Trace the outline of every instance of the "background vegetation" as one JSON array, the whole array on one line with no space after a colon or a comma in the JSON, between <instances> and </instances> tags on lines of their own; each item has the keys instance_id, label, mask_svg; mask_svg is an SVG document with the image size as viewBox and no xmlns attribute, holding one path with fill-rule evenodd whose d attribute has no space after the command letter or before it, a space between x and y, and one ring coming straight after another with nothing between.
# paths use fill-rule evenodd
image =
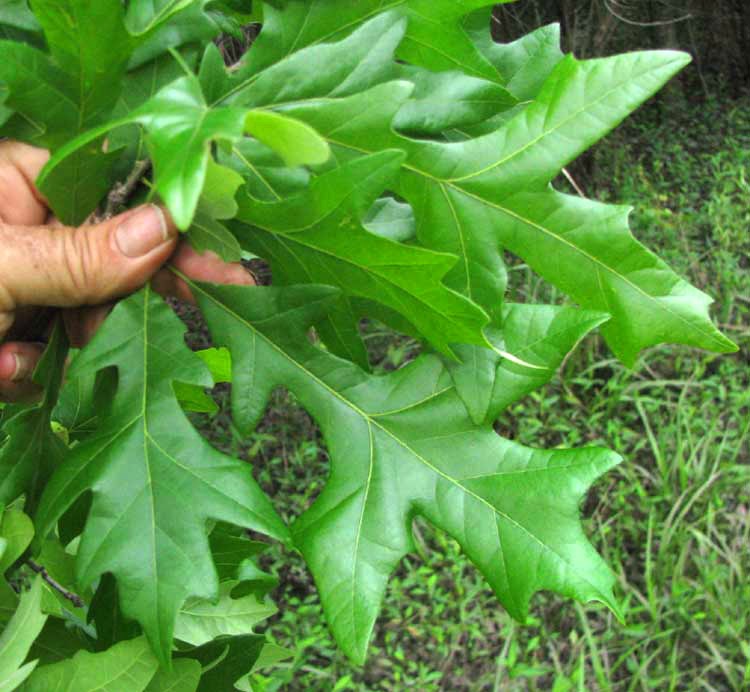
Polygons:
<instances>
[{"instance_id":1,"label":"background vegetation","mask_svg":"<svg viewBox=\"0 0 750 692\"><path fill-rule=\"evenodd\" d=\"M677 347L651 348L631 371L620 366L597 338L586 340L551 385L520 403L501 421L502 432L526 444L548 447L600 443L621 453L626 461L595 487L582 507L589 535L617 574L627 623L619 624L603 607L581 607L546 594L536 598L533 617L522 627L508 617L452 540L421 522L414 527L420 552L404 559L392 583L365 669L354 669L335 647L325 627L319 602L302 560L269 550L265 566L277 572L281 582L273 594L281 613L269 621L268 632L275 641L298 652L292 663L266 682L267 690L472 690L750 690L750 337L750 96L750 9L743 0L672 2L668 0L523 0L496 8L496 38L508 41L548 21L562 21L565 47L583 58L635 48L678 47L694 53L695 63L679 81L579 161L570 171L573 182L589 196L634 205L633 232L693 283L717 298L715 315L724 330L742 347L737 355L720 357ZM207 436L217 447L239 450L256 464L258 478L286 519L298 515L325 484L327 453L312 420L285 392L280 393L260 430L249 439L238 438L226 413L202 422ZM368 341L383 370L398 367L415 354L418 345L370 324ZM559 298L521 263L508 258L519 299ZM218 389L217 400L226 400L226 389ZM226 51L237 51L237 43L225 43Z\"/></svg>"}]
</instances>

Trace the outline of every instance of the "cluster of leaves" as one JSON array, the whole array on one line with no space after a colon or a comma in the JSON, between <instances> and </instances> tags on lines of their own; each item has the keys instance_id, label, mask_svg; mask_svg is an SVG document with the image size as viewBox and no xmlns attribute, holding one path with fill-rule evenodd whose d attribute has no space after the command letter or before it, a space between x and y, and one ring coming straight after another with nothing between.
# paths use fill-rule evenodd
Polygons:
<instances>
[{"instance_id":1,"label":"cluster of leaves","mask_svg":"<svg viewBox=\"0 0 750 692\"><path fill-rule=\"evenodd\" d=\"M688 61L680 52L649 52L581 62L560 52L557 26L545 27L509 45L493 44L489 30L492 1L483 0L273 0L258 4L181 0L16 0L0 10L0 134L51 149L53 156L37 182L58 218L79 224L96 209L110 188L148 158L153 168L144 193L163 202L195 248L235 261L250 253L270 261L275 282L271 287L227 287L189 282L218 348L198 355L185 347L181 322L149 286L119 303L93 341L76 356L62 384L65 340L56 332L35 377L47 389L42 403L4 409L0 470L0 499L14 516L32 515L36 538L1 564L17 584L29 570L27 556L83 599L82 608L38 580L20 600L9 586L0 605L11 641L30 642L42 627L33 657L46 665L21 668L28 646L8 664L15 684L30 672L24 689L45 689L98 668L142 680L131 689L220 690L247 687L250 668L281 656L249 631L269 610L263 599L270 583L251 561L260 548L242 533L249 528L298 548L314 575L330 629L352 659L363 660L390 573L412 546L411 521L418 514L456 539L512 615L522 619L540 588L616 607L612 573L583 536L577 505L591 483L620 459L604 448L541 451L498 437L492 424L506 407L548 381L575 344L596 326L617 356L629 365L649 345L670 341L721 352L735 349L708 319L709 298L682 280L629 234L626 209L559 193L550 185L564 166L638 107ZM319 423L331 456L331 473L321 496L288 528L278 517L245 464L211 448L190 425L184 410L206 405L203 388L231 378L233 418L240 432L254 430L275 387L289 388ZM388 376L372 375L358 325L367 316L424 341L424 355ZM505 250L516 255L578 305L517 305L506 300ZM239 64L227 69L211 37L249 20L263 23L259 37Z\"/></svg>"}]
</instances>

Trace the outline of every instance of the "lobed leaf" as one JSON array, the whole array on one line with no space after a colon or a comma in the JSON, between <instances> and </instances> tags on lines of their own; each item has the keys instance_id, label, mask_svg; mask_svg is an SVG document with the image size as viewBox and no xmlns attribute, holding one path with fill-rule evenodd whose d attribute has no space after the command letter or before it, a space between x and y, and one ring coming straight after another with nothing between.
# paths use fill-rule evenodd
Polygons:
<instances>
[{"instance_id":1,"label":"lobed leaf","mask_svg":"<svg viewBox=\"0 0 750 692\"><path fill-rule=\"evenodd\" d=\"M573 308L548 305L505 304L501 326L493 326L485 331L494 348L486 349L468 345L460 345L455 348L460 361L445 361L457 391L475 423L493 422L505 408L550 381L565 358L586 334L609 319L607 314Z\"/></svg>"},{"instance_id":2,"label":"lobed leaf","mask_svg":"<svg viewBox=\"0 0 750 692\"><path fill-rule=\"evenodd\" d=\"M407 23L397 12L386 12L371 18L350 36L336 42L305 46L300 33L310 26L303 18L309 12L316 12L320 6L295 1L286 6L281 16L275 8L269 8L267 20L259 37L238 68L228 77L221 77L219 71L214 69L214 82L219 76L220 94L215 98L229 104L256 107L277 106L319 97L336 98L350 95L395 77L394 51L403 39Z\"/></svg>"},{"instance_id":3,"label":"lobed leaf","mask_svg":"<svg viewBox=\"0 0 750 692\"><path fill-rule=\"evenodd\" d=\"M560 48L560 28L558 24L545 25L509 44L496 43L487 28L491 20L491 9L477 11L467 19L466 28L475 46L496 69L502 77L505 86L520 102L536 98L544 83L564 56Z\"/></svg>"},{"instance_id":4,"label":"lobed leaf","mask_svg":"<svg viewBox=\"0 0 750 692\"><path fill-rule=\"evenodd\" d=\"M194 646L200 646L223 636L238 636L251 633L255 625L276 613L277 609L271 604L264 602L254 593L232 598L232 592L239 582L228 581L221 584L219 588L219 598L215 603L205 599L188 599L179 612L175 626L175 638Z\"/></svg>"},{"instance_id":5,"label":"lobed leaf","mask_svg":"<svg viewBox=\"0 0 750 692\"><path fill-rule=\"evenodd\" d=\"M37 668L19 692L48 692L52 690L63 692L113 692L126 689L130 692L143 692L158 669L158 662L151 651L145 637L122 642L104 652L94 653L79 651L70 659Z\"/></svg>"},{"instance_id":6,"label":"lobed leaf","mask_svg":"<svg viewBox=\"0 0 750 692\"><path fill-rule=\"evenodd\" d=\"M349 158L385 148L398 148L408 153L396 191L411 203L417 219L417 236L424 247L458 255L460 259L445 283L477 302L497 319L505 284L501 250L505 248L520 256L536 271L587 309L607 312L613 316L604 329L605 339L618 357L631 365L642 348L667 341L728 353L736 348L710 321L707 309L711 299L679 278L665 264L633 238L627 226L627 210L557 193L548 186L560 169L644 101L690 59L683 54L661 51L579 62L570 56L557 65L536 100L493 134L459 143L416 141L397 135L388 126L411 90L400 82L382 85L360 95L330 103L295 106L289 112L306 121L327 137L339 156Z\"/></svg>"},{"instance_id":7,"label":"lobed leaf","mask_svg":"<svg viewBox=\"0 0 750 692\"><path fill-rule=\"evenodd\" d=\"M469 77L458 71L437 73L407 65L399 66L398 78L416 84L411 100L405 102L394 118L393 128L407 134L438 135L449 129L478 124L516 105L517 101L506 88L490 81Z\"/></svg>"},{"instance_id":8,"label":"lobed leaf","mask_svg":"<svg viewBox=\"0 0 750 692\"><path fill-rule=\"evenodd\" d=\"M302 161L321 162L327 154L327 147L308 126L281 115L259 113L236 107L209 108L205 101L198 79L193 75L181 78L165 86L147 102L121 119L104 124L74 139L56 152L39 176L38 184L44 186L56 168L87 144L103 136L113 129L134 123L142 124L148 132L146 142L154 168L153 191L159 193L167 206L178 228L186 230L193 220L204 185L210 158L209 145L216 140L231 142L239 141L247 130L260 129L259 137L274 146L279 146L283 155L290 155L285 136L293 136L292 144L304 143L300 155Z\"/></svg>"},{"instance_id":9,"label":"lobed leaf","mask_svg":"<svg viewBox=\"0 0 750 692\"><path fill-rule=\"evenodd\" d=\"M36 506L45 484L55 469L63 460L66 449L65 445L51 428L52 412L56 404L62 381L68 346L61 324L58 323L51 336L49 344L33 375L34 381L45 389L43 398L39 403L10 405L4 412L3 432L8 436L0 446L0 503L9 503L25 493L27 499L27 507L30 511Z\"/></svg>"},{"instance_id":10,"label":"lobed leaf","mask_svg":"<svg viewBox=\"0 0 750 692\"><path fill-rule=\"evenodd\" d=\"M264 637L259 635L243 635L241 636L221 638L197 648L178 654L177 663L184 657L196 660L203 665L204 670L196 692L216 692L225 690L230 691L234 690L238 681L248 675L254 667L265 647Z\"/></svg>"},{"instance_id":11,"label":"lobed leaf","mask_svg":"<svg viewBox=\"0 0 750 692\"><path fill-rule=\"evenodd\" d=\"M502 77L471 41L463 25L463 17L479 8L497 4L488 0L393 0L386 3L382 0L359 0L355 3L344 0L328 0L323 3L300 0L289 0L277 8L272 3L264 2L264 28L260 39L267 32L267 41L259 42L257 55L252 57L256 72L305 47L326 43L349 35L374 16L390 10L392 15L408 21L405 40L398 50L398 58L437 71L459 69L470 76L487 79L503 85Z\"/></svg>"},{"instance_id":12,"label":"lobed leaf","mask_svg":"<svg viewBox=\"0 0 750 692\"><path fill-rule=\"evenodd\" d=\"M236 222L231 227L244 247L271 261L279 279L285 283L325 283L339 287L348 295L372 299L397 311L416 326L435 348L450 355L452 343L485 343L481 330L487 321L485 314L468 300L442 285L441 281L456 260L447 255L400 244L364 231L360 220L396 173L404 158L399 151L385 151L349 163L316 178L306 193L273 203L256 201L248 195L238 197L239 209Z\"/></svg>"},{"instance_id":13,"label":"lobed leaf","mask_svg":"<svg viewBox=\"0 0 750 692\"><path fill-rule=\"evenodd\" d=\"M39 23L29 8L26 0L5 0L0 7L0 24L18 29L35 32L40 30Z\"/></svg>"},{"instance_id":14,"label":"lobed leaf","mask_svg":"<svg viewBox=\"0 0 750 692\"><path fill-rule=\"evenodd\" d=\"M547 588L582 600L597 599L615 608L612 592L614 577L585 539L577 515L577 505L590 483L619 460L612 452L599 449L541 451L529 449L498 437L489 424L479 427L471 421L438 357L426 356L387 377L371 377L351 364L318 350L304 338L306 329L322 315L335 292L327 287L247 288L191 284L216 342L230 349L233 360L233 410L237 424L247 432L258 422L274 387L284 384L321 425L331 459L331 473L322 494L292 527L294 538L315 577L328 623L341 647L356 661L362 662L391 571L412 546L408 523L417 513L452 536L482 572L508 611L515 617L524 618L533 592Z\"/></svg>"},{"instance_id":15,"label":"lobed leaf","mask_svg":"<svg viewBox=\"0 0 750 692\"><path fill-rule=\"evenodd\" d=\"M123 76L135 42L125 28L123 5L119 0L96 0L96 2L76 0L31 0L31 7L43 30L52 57L57 65L69 78L71 86L75 85L75 101L77 106L79 122L75 132L80 132L108 117L119 95L119 83Z\"/></svg>"},{"instance_id":16,"label":"lobed leaf","mask_svg":"<svg viewBox=\"0 0 750 692\"><path fill-rule=\"evenodd\" d=\"M4 510L0 519L0 537L3 549L0 555L0 575L5 574L8 570L24 553L33 539L34 529L31 519L21 510L11 508Z\"/></svg>"},{"instance_id":17,"label":"lobed leaf","mask_svg":"<svg viewBox=\"0 0 750 692\"><path fill-rule=\"evenodd\" d=\"M190 659L182 659L174 662L172 670L168 671L163 669L159 669L143 692L196 692L202 672L202 667L198 661Z\"/></svg>"},{"instance_id":18,"label":"lobed leaf","mask_svg":"<svg viewBox=\"0 0 750 692\"><path fill-rule=\"evenodd\" d=\"M211 559L205 524L209 518L253 528L283 540L288 533L252 477L249 467L212 449L191 426L180 409L172 390L172 381L211 387L212 382L203 362L182 344L183 327L167 306L148 287L119 304L102 329L77 359L70 375L113 367L118 368L118 387L111 411L102 419L98 432L74 448L47 486L36 518L39 536L47 536L61 516L83 492L91 491L93 498L77 556L77 580L83 589L107 571L117 579L122 610L126 617L139 621L162 662L169 661L174 624L179 609L187 597L215 598L218 587L216 571Z\"/></svg>"},{"instance_id":19,"label":"lobed leaf","mask_svg":"<svg viewBox=\"0 0 750 692\"><path fill-rule=\"evenodd\" d=\"M0 636L0 691L5 692L13 692L33 671L37 662L33 661L22 666L35 639L41 630L47 617L41 610L42 586L41 577L36 577L30 590L22 595L18 607L10 621Z\"/></svg>"},{"instance_id":20,"label":"lobed leaf","mask_svg":"<svg viewBox=\"0 0 750 692\"><path fill-rule=\"evenodd\" d=\"M39 558L62 585L72 585L71 558L61 546L77 536L76 575L90 623L70 632L49 621L32 653L47 663L34 671L23 689L247 690L250 671L283 655L250 630L273 610L262 600L275 581L252 560L262 547L245 536L247 527L296 544L315 576L328 622L343 649L361 662L392 570L412 545L411 520L418 514L452 536L484 575L511 615L523 619L535 591L546 589L615 607L612 574L585 539L577 508L590 483L619 460L605 449L534 451L498 437L491 426L503 409L549 380L575 344L598 324L614 352L628 364L647 346L669 340L724 352L736 348L710 323L707 296L688 285L629 234L626 209L563 195L550 187L561 168L614 127L685 64L686 56L672 52L636 53L588 62L561 55L558 26L545 27L509 45L494 44L487 28L494 3L484 0L273 0L248 6L234 0L101 0L31 0L34 14L14 0L0 7L2 32L20 41L0 41L0 119L2 134L55 150L38 183L60 219L74 224L87 217L112 183L148 157L153 164L152 195L160 195L195 249L237 262L245 249L271 260L276 288L221 287L190 282L218 345L230 349L194 355L183 345L183 327L149 287L121 302L88 347L77 356L57 407L66 348L58 329L35 376L48 390L40 404L5 407L0 455L0 503L25 495L37 517ZM331 456L331 475L318 498L287 531L246 465L211 448L188 423L182 409L211 410L209 368L217 381L232 380L232 407L237 427L249 433L261 418L274 387L287 387L319 423ZM437 349L387 376L373 377L357 323L363 315L381 319ZM505 250L515 253L583 307L505 304ZM244 60L227 70L217 47L198 48L219 32L262 17L263 28ZM0 529L0 568L13 565L33 534L24 514L6 509ZM25 643L5 660L8 687L30 673ZM9 620L19 600L4 580L0 584L0 621ZM188 644L169 671L175 636ZM54 411L58 431L72 443L69 451L49 427ZM51 612L72 616L50 597ZM308 338L312 326L328 351Z\"/></svg>"}]
</instances>

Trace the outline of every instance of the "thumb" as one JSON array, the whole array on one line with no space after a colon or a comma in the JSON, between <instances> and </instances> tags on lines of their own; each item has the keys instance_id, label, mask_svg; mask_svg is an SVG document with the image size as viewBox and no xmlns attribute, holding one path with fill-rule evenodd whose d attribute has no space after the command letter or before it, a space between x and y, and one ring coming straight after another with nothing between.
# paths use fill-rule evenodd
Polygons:
<instances>
[{"instance_id":1,"label":"thumb","mask_svg":"<svg viewBox=\"0 0 750 692\"><path fill-rule=\"evenodd\" d=\"M69 307L99 304L134 291L147 281L167 260L175 248L177 233L174 222L156 205L146 205L98 224L75 228L42 226L36 227L0 226L0 301L7 303L0 308L7 312L26 305Z\"/></svg>"}]
</instances>

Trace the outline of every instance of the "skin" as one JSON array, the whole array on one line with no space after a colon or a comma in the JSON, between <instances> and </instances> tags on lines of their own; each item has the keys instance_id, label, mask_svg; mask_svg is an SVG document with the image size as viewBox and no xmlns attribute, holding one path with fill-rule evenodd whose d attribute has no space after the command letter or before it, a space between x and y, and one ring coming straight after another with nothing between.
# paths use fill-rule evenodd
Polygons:
<instances>
[{"instance_id":1,"label":"skin","mask_svg":"<svg viewBox=\"0 0 750 692\"><path fill-rule=\"evenodd\" d=\"M187 285L164 266L169 263L190 278L224 284L253 285L253 278L240 264L226 264L210 252L200 256L178 237L178 232L165 210L146 205L98 224L72 228L63 226L52 217L43 197L33 183L49 157L46 151L16 142L0 141L0 400L7 402L29 400L38 396L38 389L30 379L44 348L43 337L57 308L63 308L64 323L73 347L82 347L90 340L118 298L133 292L150 280L160 294L194 302ZM129 230L130 243L122 241L124 229ZM133 250L134 236L138 250Z\"/></svg>"}]
</instances>

